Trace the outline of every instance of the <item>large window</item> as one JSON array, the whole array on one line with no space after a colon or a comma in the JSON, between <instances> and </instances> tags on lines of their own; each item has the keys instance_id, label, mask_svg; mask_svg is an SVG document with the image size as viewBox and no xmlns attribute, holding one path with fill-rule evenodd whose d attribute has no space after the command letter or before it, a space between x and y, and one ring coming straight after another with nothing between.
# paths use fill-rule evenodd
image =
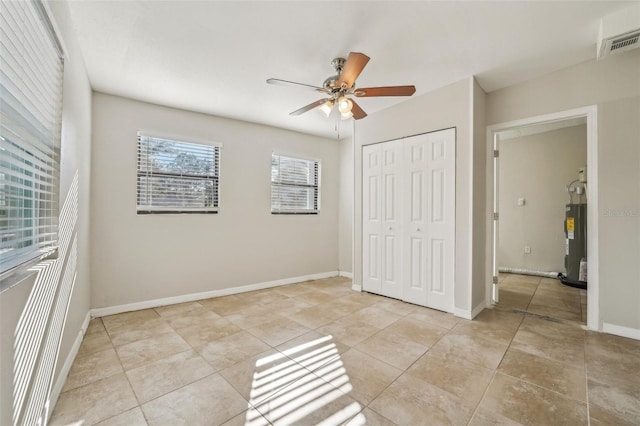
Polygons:
<instances>
[{"instance_id":1,"label":"large window","mask_svg":"<svg viewBox=\"0 0 640 426\"><path fill-rule=\"evenodd\" d=\"M0 275L22 265L55 253L58 234L58 194L63 64L62 51L42 4L35 1L1 1L0 6Z\"/></svg>"},{"instance_id":2,"label":"large window","mask_svg":"<svg viewBox=\"0 0 640 426\"><path fill-rule=\"evenodd\" d=\"M218 212L219 158L220 147L216 145L186 142L144 135L139 133L138 138L137 197L137 213L214 213Z\"/></svg>"},{"instance_id":3,"label":"large window","mask_svg":"<svg viewBox=\"0 0 640 426\"><path fill-rule=\"evenodd\" d=\"M283 156L273 153L271 167L271 214L317 214L319 210L319 190L320 166L318 161Z\"/></svg>"}]
</instances>

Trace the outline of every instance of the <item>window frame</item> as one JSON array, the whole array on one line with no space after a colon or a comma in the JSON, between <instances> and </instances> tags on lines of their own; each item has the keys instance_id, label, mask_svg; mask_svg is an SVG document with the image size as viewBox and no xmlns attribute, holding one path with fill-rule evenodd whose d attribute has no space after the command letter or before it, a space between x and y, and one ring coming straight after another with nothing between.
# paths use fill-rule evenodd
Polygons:
<instances>
[{"instance_id":1,"label":"window frame","mask_svg":"<svg viewBox=\"0 0 640 426\"><path fill-rule=\"evenodd\" d=\"M61 149L62 141L62 124L66 51L48 4L39 0L28 3L34 8L24 12L37 17L40 27L28 27L22 35L31 37L30 43L35 43L45 40L37 35L46 35L51 45L39 45L40 52L30 51L33 59L35 53L43 61L47 58L56 58L55 69L36 67L39 71L37 82L47 81L56 83L44 88L48 94L56 94L56 99L52 98L54 109L46 110L38 109L47 105L31 103L41 88L37 87L20 88L15 94L7 86L4 100L12 98L8 108L13 109L17 115L7 115L9 122L17 119L19 133L11 133L12 128L8 126L7 135L16 136L10 139L2 139L3 145L6 140L7 145L2 152L9 152L6 163L10 168L24 164L23 178L30 184L23 186L31 192L30 205L19 207L23 210L30 209L30 216L18 216L23 220L32 220L32 225L28 228L32 242L28 245L18 248L8 245L9 252L16 250L0 268L0 291L7 289L21 279L25 273L31 273L30 268L44 260L56 259L58 255L59 234ZM16 176L17 169L8 168L9 173L0 172L3 205L0 209L10 209L11 189L15 187L16 182L5 180L8 176ZM23 65L22 58L8 56L7 60L19 67ZM49 113L50 128L35 116ZM7 83L17 89L16 83L8 75ZM4 40L4 43L13 43L21 39L18 37ZM21 75L21 81L26 81L34 76ZM39 128L39 133L35 134L26 128ZM6 231L9 235L13 228L9 225ZM7 19L12 16L10 11L3 19ZM29 66L34 67L34 63L28 63ZM50 65L40 62L41 66ZM7 222L12 219L7 215ZM42 189L48 186L50 190ZM8 25L9 32L12 27Z\"/></svg>"},{"instance_id":2,"label":"window frame","mask_svg":"<svg viewBox=\"0 0 640 426\"><path fill-rule=\"evenodd\" d=\"M222 143L177 135L164 134L150 131L141 130L137 131L136 150L136 215L173 214L218 214L220 207L220 176ZM154 173L145 172L140 169L141 160L140 156L141 152L140 148L141 138L147 138L188 145L200 145L213 148L213 162L214 174L209 176L190 174L158 172ZM152 206L140 204L140 178L146 176L160 176L170 178L184 178L205 181L212 181L214 189L212 196L212 206L204 207L164 206Z\"/></svg>"},{"instance_id":3,"label":"window frame","mask_svg":"<svg viewBox=\"0 0 640 426\"><path fill-rule=\"evenodd\" d=\"M321 190L322 164L321 160L316 158L311 158L290 153L276 151L274 150L271 155L270 170L270 211L271 215L319 215L321 208ZM285 184L278 182L274 182L273 177L273 160L275 156L296 160L301 160L314 163L316 171L315 176L316 174L315 184ZM273 192L274 186L290 186L304 188L315 188L315 209L302 209L298 210L290 209L274 209L273 198L274 193Z\"/></svg>"}]
</instances>

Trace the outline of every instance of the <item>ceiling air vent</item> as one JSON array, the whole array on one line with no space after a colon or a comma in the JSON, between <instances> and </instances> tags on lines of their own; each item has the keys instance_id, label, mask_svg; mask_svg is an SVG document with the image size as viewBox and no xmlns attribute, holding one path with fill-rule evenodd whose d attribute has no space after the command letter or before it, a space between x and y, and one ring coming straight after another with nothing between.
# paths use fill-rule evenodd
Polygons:
<instances>
[{"instance_id":1,"label":"ceiling air vent","mask_svg":"<svg viewBox=\"0 0 640 426\"><path fill-rule=\"evenodd\" d=\"M640 30L617 37L602 40L598 54L598 59L602 59L611 54L624 52L635 48L640 47Z\"/></svg>"},{"instance_id":2,"label":"ceiling air vent","mask_svg":"<svg viewBox=\"0 0 640 426\"><path fill-rule=\"evenodd\" d=\"M624 52L635 48L640 47L640 2L630 7L625 8L602 18L600 22L597 50L597 59L603 59L610 55Z\"/></svg>"}]
</instances>

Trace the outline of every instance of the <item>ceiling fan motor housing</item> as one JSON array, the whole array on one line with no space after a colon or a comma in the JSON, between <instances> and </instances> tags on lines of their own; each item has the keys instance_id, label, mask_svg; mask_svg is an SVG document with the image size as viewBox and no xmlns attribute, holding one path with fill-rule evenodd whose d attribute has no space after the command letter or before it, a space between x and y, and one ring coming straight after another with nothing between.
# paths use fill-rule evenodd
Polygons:
<instances>
[{"instance_id":1,"label":"ceiling fan motor housing","mask_svg":"<svg viewBox=\"0 0 640 426\"><path fill-rule=\"evenodd\" d=\"M332 60L331 64L336 72L338 74L328 77L323 83L323 87L334 92L338 92L341 88L338 82L342 71L346 62L346 58L336 58Z\"/></svg>"}]
</instances>

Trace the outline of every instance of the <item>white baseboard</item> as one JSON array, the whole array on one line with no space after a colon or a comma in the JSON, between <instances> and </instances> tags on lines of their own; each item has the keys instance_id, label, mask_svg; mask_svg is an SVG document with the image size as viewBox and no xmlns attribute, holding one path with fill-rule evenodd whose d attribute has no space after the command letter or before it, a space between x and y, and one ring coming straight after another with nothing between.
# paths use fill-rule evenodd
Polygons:
<instances>
[{"instance_id":1,"label":"white baseboard","mask_svg":"<svg viewBox=\"0 0 640 426\"><path fill-rule=\"evenodd\" d=\"M606 323L602 323L602 332L619 336L623 337L632 338L630 339L640 340L640 329L636 329L617 325Z\"/></svg>"},{"instance_id":2,"label":"white baseboard","mask_svg":"<svg viewBox=\"0 0 640 426\"><path fill-rule=\"evenodd\" d=\"M469 320L471 320L476 317L479 313L483 311L487 305L485 300L478 305L470 311L465 309L455 308L453 312L454 316L460 317Z\"/></svg>"},{"instance_id":3,"label":"white baseboard","mask_svg":"<svg viewBox=\"0 0 640 426\"><path fill-rule=\"evenodd\" d=\"M361 285L353 283L352 284L352 289L353 291L362 292L362 289Z\"/></svg>"},{"instance_id":4,"label":"white baseboard","mask_svg":"<svg viewBox=\"0 0 640 426\"><path fill-rule=\"evenodd\" d=\"M350 278L348 279L353 279L353 274L351 272L343 271L339 271L339 276L341 277Z\"/></svg>"},{"instance_id":5,"label":"white baseboard","mask_svg":"<svg viewBox=\"0 0 640 426\"><path fill-rule=\"evenodd\" d=\"M70 370L77 355L90 321L91 317L90 310L86 315L76 338L58 376L56 381L52 387L51 393L49 399L50 403L48 408L52 411L47 416L49 419L60 395Z\"/></svg>"},{"instance_id":6,"label":"white baseboard","mask_svg":"<svg viewBox=\"0 0 640 426\"><path fill-rule=\"evenodd\" d=\"M329 271L331 272L320 273L265 282L204 292L151 300L102 308L96 308L91 310L91 316L95 318L127 312L146 309L175 304L189 302L211 298L224 296L258 290L312 280L334 277L339 275L339 271Z\"/></svg>"}]
</instances>

